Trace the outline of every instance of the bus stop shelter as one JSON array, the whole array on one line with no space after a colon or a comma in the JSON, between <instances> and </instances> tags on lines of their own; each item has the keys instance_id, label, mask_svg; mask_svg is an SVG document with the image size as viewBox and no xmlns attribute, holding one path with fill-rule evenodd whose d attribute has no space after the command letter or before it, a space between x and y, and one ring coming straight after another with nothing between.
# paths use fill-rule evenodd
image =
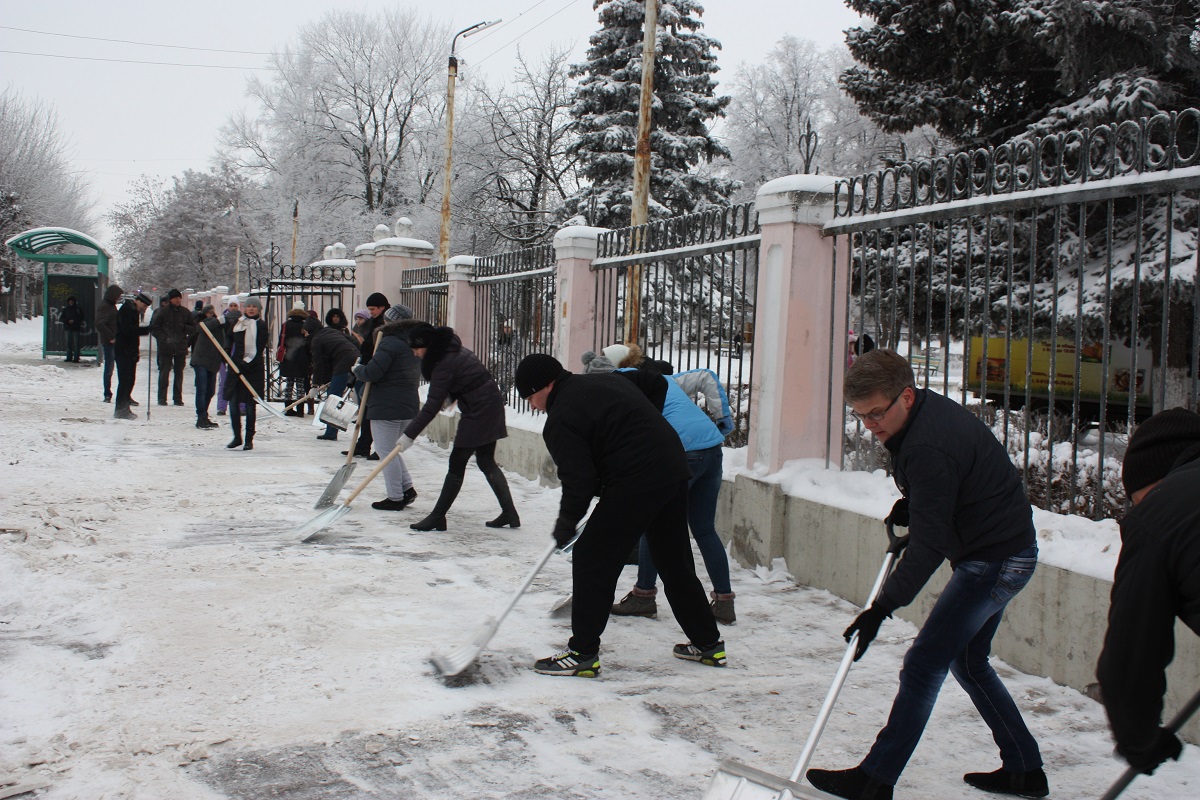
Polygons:
<instances>
[{"instance_id":1,"label":"bus stop shelter","mask_svg":"<svg viewBox=\"0 0 1200 800\"><path fill-rule=\"evenodd\" d=\"M26 231L7 240L6 244L20 258L43 263L43 302L44 316L42 358L66 354L65 332L58 318L69 297L75 297L85 316L84 327L80 337L81 355L98 356L98 350L95 326L95 312L101 295L108 283L110 254L93 238L81 232L65 228L42 227ZM51 272L51 264L92 265L96 274L61 274ZM69 245L92 251L88 253L61 252L62 248Z\"/></svg>"}]
</instances>

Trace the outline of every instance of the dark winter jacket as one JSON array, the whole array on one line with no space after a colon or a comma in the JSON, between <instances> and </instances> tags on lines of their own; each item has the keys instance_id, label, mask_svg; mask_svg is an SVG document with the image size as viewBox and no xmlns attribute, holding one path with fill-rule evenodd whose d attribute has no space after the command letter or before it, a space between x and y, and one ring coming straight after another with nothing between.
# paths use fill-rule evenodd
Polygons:
<instances>
[{"instance_id":1,"label":"dark winter jacket","mask_svg":"<svg viewBox=\"0 0 1200 800\"><path fill-rule=\"evenodd\" d=\"M181 306L168 303L156 312L152 319L151 328L161 355L182 355L187 353L189 344L197 330L190 311Z\"/></svg>"},{"instance_id":2,"label":"dark winter jacket","mask_svg":"<svg viewBox=\"0 0 1200 800\"><path fill-rule=\"evenodd\" d=\"M1120 524L1122 546L1113 582L1108 628L1097 671L1103 700L1118 748L1125 755L1147 751L1153 746L1162 715L1166 678L1165 671L1174 654L1174 633L1176 616L1200 636L1200 503L1200 453L1184 452L1166 478L1128 512Z\"/></svg>"},{"instance_id":3,"label":"dark winter jacket","mask_svg":"<svg viewBox=\"0 0 1200 800\"><path fill-rule=\"evenodd\" d=\"M190 364L195 367L199 367L216 373L224 361L216 345L202 331L195 337ZM220 320L215 317L209 317L198 322L209 330L218 343L224 347L224 329Z\"/></svg>"},{"instance_id":4,"label":"dark winter jacket","mask_svg":"<svg viewBox=\"0 0 1200 800\"><path fill-rule=\"evenodd\" d=\"M327 326L313 334L308 341L313 367L313 378L315 385L320 386L329 383L333 375L349 373L360 354L359 346L346 332L344 328Z\"/></svg>"},{"instance_id":5,"label":"dark winter jacket","mask_svg":"<svg viewBox=\"0 0 1200 800\"><path fill-rule=\"evenodd\" d=\"M369 318L365 320L360 330L360 334L363 340L360 346L361 359L363 364L368 363L372 357L375 345L375 337L376 331L382 328L387 322L384 316L381 312L378 316Z\"/></svg>"},{"instance_id":6,"label":"dark winter jacket","mask_svg":"<svg viewBox=\"0 0 1200 800\"><path fill-rule=\"evenodd\" d=\"M236 330L237 325L231 326L228 340L230 349L229 354L240 371L253 387L260 397L264 395L266 370L266 350L269 336L266 324L262 319L253 320L257 326L255 351L250 362L244 361L246 330ZM232 401L236 399L252 399L239 378L231 374L226 381L225 399Z\"/></svg>"},{"instance_id":7,"label":"dark winter jacket","mask_svg":"<svg viewBox=\"0 0 1200 800\"><path fill-rule=\"evenodd\" d=\"M405 435L415 439L441 409L447 400L456 401L461 413L454 442L454 447L477 448L506 437L504 401L497 385L485 367L471 351L463 347L458 336L449 327L438 327L421 361L421 373L429 382L426 404L406 428Z\"/></svg>"},{"instance_id":8,"label":"dark winter jacket","mask_svg":"<svg viewBox=\"0 0 1200 800\"><path fill-rule=\"evenodd\" d=\"M82 331L85 320L85 315L82 308L76 303L68 302L68 304L61 309L59 316L59 320L63 325L64 329L68 331Z\"/></svg>"},{"instance_id":9,"label":"dark winter jacket","mask_svg":"<svg viewBox=\"0 0 1200 800\"><path fill-rule=\"evenodd\" d=\"M548 396L543 437L562 483L562 496L556 529L573 529L586 512L593 497L602 494L606 497L645 493L659 488L672 489L689 478L687 461L678 435L637 386L627 378L612 374L575 375L567 373L558 379Z\"/></svg>"},{"instance_id":10,"label":"dark winter jacket","mask_svg":"<svg viewBox=\"0 0 1200 800\"><path fill-rule=\"evenodd\" d=\"M117 336L118 326L118 309L116 304L122 293L121 287L113 283L106 290L102 300L98 305L96 311L95 325L99 339L102 344L113 343Z\"/></svg>"},{"instance_id":11,"label":"dark winter jacket","mask_svg":"<svg viewBox=\"0 0 1200 800\"><path fill-rule=\"evenodd\" d=\"M1031 510L1018 473L1000 440L977 418L951 399L924 389L916 389L916 400L902 429L884 443L893 457L893 476L902 493L910 500L910 538L907 551L886 583L876 603L889 612L910 603L943 561L948 559L952 566L966 560L999 561L1017 554L1036 543Z\"/></svg>"},{"instance_id":12,"label":"dark winter jacket","mask_svg":"<svg viewBox=\"0 0 1200 800\"><path fill-rule=\"evenodd\" d=\"M140 325L141 318L135 299L127 299L117 312L117 327L115 351L117 357L131 359L135 361L139 360L140 336L150 333L150 327Z\"/></svg>"},{"instance_id":13,"label":"dark winter jacket","mask_svg":"<svg viewBox=\"0 0 1200 800\"><path fill-rule=\"evenodd\" d=\"M282 332L282 336L285 348L285 357L280 364L280 375L285 378L302 379L308 376L311 364L310 352L305 331L306 323L309 318L304 310L293 309L289 313Z\"/></svg>"},{"instance_id":14,"label":"dark winter jacket","mask_svg":"<svg viewBox=\"0 0 1200 800\"><path fill-rule=\"evenodd\" d=\"M364 418L370 420L411 420L417 415L420 405L418 390L420 379L420 361L413 353L408 342L407 333L414 325L421 324L411 319L387 324L382 329L382 336L369 364L361 365L355 369L355 376L360 380L371 382Z\"/></svg>"}]
</instances>

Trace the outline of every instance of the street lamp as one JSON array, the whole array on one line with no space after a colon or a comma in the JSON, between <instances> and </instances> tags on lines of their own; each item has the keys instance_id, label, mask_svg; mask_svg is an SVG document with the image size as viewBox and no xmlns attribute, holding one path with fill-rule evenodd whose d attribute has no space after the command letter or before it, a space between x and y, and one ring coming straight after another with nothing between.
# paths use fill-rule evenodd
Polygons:
<instances>
[{"instance_id":1,"label":"street lamp","mask_svg":"<svg viewBox=\"0 0 1200 800\"><path fill-rule=\"evenodd\" d=\"M458 31L453 37L448 63L447 107L443 193L441 211L441 227L439 241L439 253L442 265L446 264L449 259L450 233L450 204L453 130L455 87L458 66L455 51L457 39L475 34L502 21L498 19L490 22L481 22Z\"/></svg>"}]
</instances>

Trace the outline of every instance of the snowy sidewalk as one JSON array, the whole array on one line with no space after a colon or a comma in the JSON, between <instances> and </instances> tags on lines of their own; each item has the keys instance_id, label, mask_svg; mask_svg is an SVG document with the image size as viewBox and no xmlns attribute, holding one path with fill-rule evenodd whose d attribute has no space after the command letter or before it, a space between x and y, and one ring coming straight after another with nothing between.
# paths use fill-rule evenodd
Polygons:
<instances>
[{"instance_id":1,"label":"snowy sidewalk","mask_svg":"<svg viewBox=\"0 0 1200 800\"><path fill-rule=\"evenodd\" d=\"M154 406L151 421L117 422L101 399L99 369L41 364L28 323L0 327L0 437L6 443L0 483L0 797L9 783L47 783L39 798L499 798L699 798L723 757L786 775L797 757L844 646L840 636L856 609L827 593L794 586L781 572L734 570L739 624L725 630L731 666L721 671L672 658L671 646L683 637L663 603L659 620L613 618L605 635L600 679L590 680L536 676L531 662L564 646L569 626L546 612L569 588L569 564L555 556L461 685L445 686L426 662L430 652L454 647L506 599L547 544L559 493L509 475L524 528L495 531L482 524L496 514L496 500L473 464L445 533L414 533L406 527L429 511L442 481L447 453L422 439L406 456L421 496L406 512L374 512L368 504L384 495L381 481L367 489L344 520L314 543L299 545L288 531L315 513L311 506L337 467L344 443L317 442L310 419L261 419L253 453L225 450L230 429L196 430L189 384L185 408ZM1043 749L1054 799L1096 798L1119 773L1100 706L1075 692L999 665ZM1000 766L988 731L952 680L896 793L897 798L987 798L961 783L961 773ZM855 666L815 758L815 766L839 768L857 764L885 719L912 626L889 620L868 656ZM1200 796L1200 750L1189 746L1182 761L1136 782L1125 797L1164 800ZM623 594L633 582L631 567L617 589ZM370 470L361 462L348 489ZM137 389L147 387L144 359Z\"/></svg>"}]
</instances>

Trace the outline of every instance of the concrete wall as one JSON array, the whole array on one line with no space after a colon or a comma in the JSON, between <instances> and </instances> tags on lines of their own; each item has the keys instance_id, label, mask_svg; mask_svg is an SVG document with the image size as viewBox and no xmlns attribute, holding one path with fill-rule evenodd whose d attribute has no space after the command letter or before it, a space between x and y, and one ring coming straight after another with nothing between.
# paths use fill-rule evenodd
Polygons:
<instances>
[{"instance_id":1,"label":"concrete wall","mask_svg":"<svg viewBox=\"0 0 1200 800\"><path fill-rule=\"evenodd\" d=\"M881 520L783 493L778 485L741 475L724 484L718 506L717 528L737 562L746 567L766 565L781 557L798 583L826 590L859 605L865 601L885 555L886 537ZM1111 583L1042 563L1026 588L1010 605L994 642L993 654L1021 671L1044 677L1096 697L1095 668L1106 628ZM497 446L497 460L504 468L551 487L559 486L555 468L538 433L509 427L509 436ZM1172 716L1200 687L1200 639L1180 622L1177 626L1176 656L1169 672L1166 718ZM898 611L896 615L920 626L950 575L949 566L942 566L913 604ZM425 433L444 447L449 447L457 417L438 416ZM1194 719L1184 730L1184 739L1200 745L1200 720Z\"/></svg>"}]
</instances>

